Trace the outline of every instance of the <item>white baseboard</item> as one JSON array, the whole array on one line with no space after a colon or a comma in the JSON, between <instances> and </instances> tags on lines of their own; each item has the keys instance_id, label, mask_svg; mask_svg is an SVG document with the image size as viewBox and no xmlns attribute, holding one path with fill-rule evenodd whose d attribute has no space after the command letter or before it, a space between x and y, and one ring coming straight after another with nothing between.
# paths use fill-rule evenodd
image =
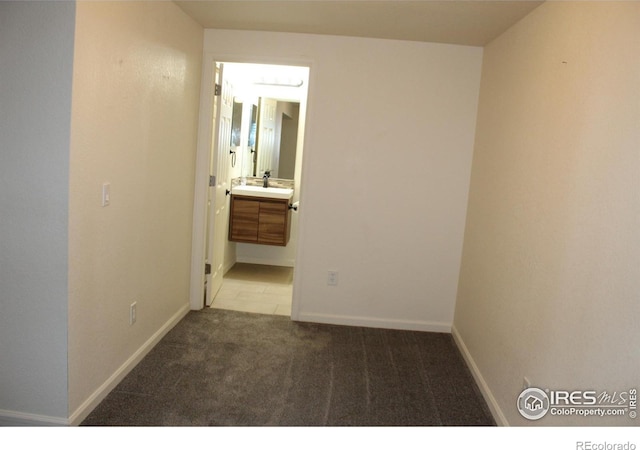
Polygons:
<instances>
[{"instance_id":1,"label":"white baseboard","mask_svg":"<svg viewBox=\"0 0 640 450\"><path fill-rule=\"evenodd\" d=\"M456 344L458 347L477 384L498 426L509 426L508 422L491 391L463 340L456 328L452 325L452 335Z\"/></svg>"},{"instance_id":2,"label":"white baseboard","mask_svg":"<svg viewBox=\"0 0 640 450\"><path fill-rule=\"evenodd\" d=\"M150 351L190 310L190 304L185 304L157 331L119 368L92 394L85 401L78 409L71 414L68 421L68 425L79 425L90 413L117 385Z\"/></svg>"},{"instance_id":3,"label":"white baseboard","mask_svg":"<svg viewBox=\"0 0 640 450\"><path fill-rule=\"evenodd\" d=\"M189 304L186 304L177 312L155 333L118 369L69 417L54 417L7 410L0 410L0 426L16 427L21 426L33 427L50 426L60 426L79 425L89 414L108 394L142 359L164 336L170 330L190 311Z\"/></svg>"},{"instance_id":4,"label":"white baseboard","mask_svg":"<svg viewBox=\"0 0 640 450\"><path fill-rule=\"evenodd\" d=\"M434 332L451 333L451 324L447 323L418 321L387 319L383 319L371 317L355 316L334 315L310 313L298 313L293 319L297 321L306 322L312 322L339 325L357 326L377 328Z\"/></svg>"},{"instance_id":5,"label":"white baseboard","mask_svg":"<svg viewBox=\"0 0 640 450\"><path fill-rule=\"evenodd\" d=\"M69 424L69 420L65 417L61 417L38 415L6 410L0 410L0 427L34 427L57 426L66 426Z\"/></svg>"},{"instance_id":6,"label":"white baseboard","mask_svg":"<svg viewBox=\"0 0 640 450\"><path fill-rule=\"evenodd\" d=\"M237 257L237 262L242 263L255 264L276 266L289 267L294 267L295 259L275 259L267 258L245 257Z\"/></svg>"},{"instance_id":7,"label":"white baseboard","mask_svg":"<svg viewBox=\"0 0 640 450\"><path fill-rule=\"evenodd\" d=\"M229 270L235 265L236 261L230 261L232 262L227 262L223 267L223 276L226 275Z\"/></svg>"}]
</instances>

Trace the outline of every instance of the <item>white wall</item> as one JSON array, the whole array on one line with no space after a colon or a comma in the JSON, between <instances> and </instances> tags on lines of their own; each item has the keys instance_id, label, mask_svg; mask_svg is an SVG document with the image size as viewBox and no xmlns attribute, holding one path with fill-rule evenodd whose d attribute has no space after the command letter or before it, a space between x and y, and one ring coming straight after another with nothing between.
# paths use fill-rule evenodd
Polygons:
<instances>
[{"instance_id":1,"label":"white wall","mask_svg":"<svg viewBox=\"0 0 640 450\"><path fill-rule=\"evenodd\" d=\"M73 2L0 2L0 188L0 383L0 424L32 422L38 424L63 423L67 416L67 251L69 148L69 132L71 113L71 84L75 7Z\"/></svg>"},{"instance_id":2,"label":"white wall","mask_svg":"<svg viewBox=\"0 0 640 450\"><path fill-rule=\"evenodd\" d=\"M640 166L640 5L636 2L547 2L485 48L478 122L463 259L454 326L494 401L493 406L502 421L514 425L631 425L629 418L546 417L537 422L528 422L516 411L516 400L522 388L523 376L528 376L534 386L552 389L587 389L617 391L638 387L640 360L640 337L637 320L640 315L640 191L638 187Z\"/></svg>"},{"instance_id":3,"label":"white wall","mask_svg":"<svg viewBox=\"0 0 640 450\"><path fill-rule=\"evenodd\" d=\"M157 338L188 311L188 307L194 176L201 70L203 29L171 2L78 2L77 7L71 146L69 225L69 402L71 420L79 421ZM100 203L102 182L111 182L111 205L103 208ZM137 323L129 326L129 305L137 301Z\"/></svg>"},{"instance_id":4,"label":"white wall","mask_svg":"<svg viewBox=\"0 0 640 450\"><path fill-rule=\"evenodd\" d=\"M447 331L452 323L463 237L482 56L481 48L384 40L239 31L205 30L205 57L230 61L312 65L302 174L299 247L296 260L293 317L300 320ZM339 286L329 287L326 283L327 270L339 270Z\"/></svg>"}]
</instances>

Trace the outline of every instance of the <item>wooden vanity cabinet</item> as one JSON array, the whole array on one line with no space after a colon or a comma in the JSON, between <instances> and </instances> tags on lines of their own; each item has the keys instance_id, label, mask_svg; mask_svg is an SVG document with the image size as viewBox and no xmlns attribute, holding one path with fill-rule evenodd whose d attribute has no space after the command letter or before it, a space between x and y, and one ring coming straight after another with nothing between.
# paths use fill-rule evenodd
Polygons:
<instances>
[{"instance_id":1,"label":"wooden vanity cabinet","mask_svg":"<svg viewBox=\"0 0 640 450\"><path fill-rule=\"evenodd\" d=\"M286 246L289 240L290 232L290 218L289 201L285 199L278 199L232 195L231 200L229 234L229 241L269 245Z\"/></svg>"}]
</instances>

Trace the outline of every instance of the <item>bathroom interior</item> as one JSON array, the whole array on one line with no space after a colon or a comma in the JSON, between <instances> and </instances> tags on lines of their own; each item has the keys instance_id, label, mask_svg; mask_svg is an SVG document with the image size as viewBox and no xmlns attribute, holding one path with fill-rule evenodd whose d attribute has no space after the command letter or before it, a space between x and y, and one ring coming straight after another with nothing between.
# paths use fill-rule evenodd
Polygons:
<instances>
[{"instance_id":1,"label":"bathroom interior","mask_svg":"<svg viewBox=\"0 0 640 450\"><path fill-rule=\"evenodd\" d=\"M293 291L293 274L297 244L304 129L309 77L309 67L224 62L216 64L216 96L214 100L213 136L210 169L211 181L208 193L207 229L204 303L207 307L264 314L291 315Z\"/></svg>"}]
</instances>

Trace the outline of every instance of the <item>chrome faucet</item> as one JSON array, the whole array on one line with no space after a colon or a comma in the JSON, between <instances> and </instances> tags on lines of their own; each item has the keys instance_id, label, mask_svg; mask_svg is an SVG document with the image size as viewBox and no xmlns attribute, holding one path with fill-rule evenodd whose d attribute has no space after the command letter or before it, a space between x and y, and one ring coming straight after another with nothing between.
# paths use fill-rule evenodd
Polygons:
<instances>
[{"instance_id":1,"label":"chrome faucet","mask_svg":"<svg viewBox=\"0 0 640 450\"><path fill-rule=\"evenodd\" d=\"M263 186L264 188L268 188L269 178L271 174L270 175L270 170L265 170L263 177Z\"/></svg>"}]
</instances>

